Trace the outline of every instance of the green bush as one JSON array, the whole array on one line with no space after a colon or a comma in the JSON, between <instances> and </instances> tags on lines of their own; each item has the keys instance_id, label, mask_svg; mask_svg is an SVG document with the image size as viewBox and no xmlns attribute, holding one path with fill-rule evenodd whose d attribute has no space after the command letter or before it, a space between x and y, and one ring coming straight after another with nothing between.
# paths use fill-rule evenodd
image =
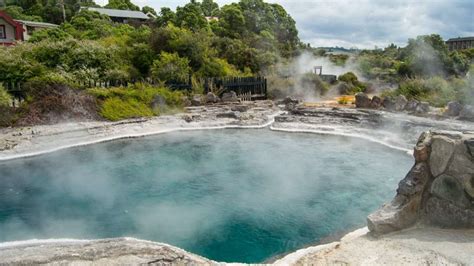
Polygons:
<instances>
[{"instance_id":1,"label":"green bush","mask_svg":"<svg viewBox=\"0 0 474 266\"><path fill-rule=\"evenodd\" d=\"M180 81L188 79L191 71L189 64L190 61L186 58L180 57L177 53L173 53L161 52L160 59L154 61L151 71L152 71L152 76L162 81Z\"/></svg>"},{"instance_id":2,"label":"green bush","mask_svg":"<svg viewBox=\"0 0 474 266\"><path fill-rule=\"evenodd\" d=\"M3 87L0 83L0 107L2 107L9 106L11 102L11 97Z\"/></svg>"},{"instance_id":3,"label":"green bush","mask_svg":"<svg viewBox=\"0 0 474 266\"><path fill-rule=\"evenodd\" d=\"M112 121L116 121L124 119L143 117L149 117L154 115L153 110L144 103L140 102L136 99L130 98L124 100L118 97L113 97L105 100L102 105L100 110L100 114L105 118Z\"/></svg>"},{"instance_id":4,"label":"green bush","mask_svg":"<svg viewBox=\"0 0 474 266\"><path fill-rule=\"evenodd\" d=\"M342 81L348 83L353 83L358 82L358 78L357 77L353 72L348 72L344 74L339 76L338 79L340 81Z\"/></svg>"},{"instance_id":5,"label":"green bush","mask_svg":"<svg viewBox=\"0 0 474 266\"><path fill-rule=\"evenodd\" d=\"M360 92L366 92L367 88L367 84L364 83L359 81L357 76L352 72L348 72L344 74L339 76L338 79L339 81L344 82L347 84L350 89L347 93L354 94Z\"/></svg>"},{"instance_id":6,"label":"green bush","mask_svg":"<svg viewBox=\"0 0 474 266\"><path fill-rule=\"evenodd\" d=\"M403 95L409 99L413 99L428 102L432 105L438 107L444 107L449 101L458 101L462 103L469 104L473 103L474 89L474 79L469 76L465 79L452 78L447 80L436 76L435 77L424 79L419 78L415 79L408 79L401 82L396 90L392 91L387 91L382 94L385 96L390 96Z\"/></svg>"},{"instance_id":7,"label":"green bush","mask_svg":"<svg viewBox=\"0 0 474 266\"><path fill-rule=\"evenodd\" d=\"M122 119L141 117L147 117L175 111L181 109L183 105L182 101L184 94L179 91L174 91L161 87L156 87L146 84L138 83L125 88L121 87L109 88L110 89L101 88L89 89L88 93L96 97L99 101L101 109L100 113L105 118L114 121ZM153 102L158 97L162 97L167 104L153 108Z\"/></svg>"}]
</instances>

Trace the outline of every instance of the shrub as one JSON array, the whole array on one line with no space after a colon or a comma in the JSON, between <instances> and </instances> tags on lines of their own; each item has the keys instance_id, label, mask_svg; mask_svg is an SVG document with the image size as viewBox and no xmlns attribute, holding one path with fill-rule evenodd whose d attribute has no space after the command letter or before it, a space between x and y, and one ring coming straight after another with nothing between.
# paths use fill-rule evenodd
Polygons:
<instances>
[{"instance_id":1,"label":"shrub","mask_svg":"<svg viewBox=\"0 0 474 266\"><path fill-rule=\"evenodd\" d=\"M328 84L321 80L319 76L320 75L318 75L314 73L307 73L302 76L301 81L301 85L303 89L308 89L313 93L318 96L323 95L329 90L329 88Z\"/></svg>"},{"instance_id":2,"label":"shrub","mask_svg":"<svg viewBox=\"0 0 474 266\"><path fill-rule=\"evenodd\" d=\"M155 87L147 84L137 83L126 88L120 87L106 89L102 88L89 89L88 93L96 97L99 101L101 108L100 114L105 118L114 121L122 119L141 117L148 117L181 109L183 104L182 100L185 95L179 91L173 91L163 87ZM158 97L162 97L167 104L159 106L154 106L154 102Z\"/></svg>"},{"instance_id":3,"label":"shrub","mask_svg":"<svg viewBox=\"0 0 474 266\"><path fill-rule=\"evenodd\" d=\"M0 83L0 107L3 107L10 106L11 100L12 100L11 97L3 87Z\"/></svg>"},{"instance_id":4,"label":"shrub","mask_svg":"<svg viewBox=\"0 0 474 266\"><path fill-rule=\"evenodd\" d=\"M109 120L114 121L125 119L143 117L149 117L154 115L152 109L144 103L140 102L136 99L130 98L124 100L118 97L112 97L104 101L101 108L100 113L103 117Z\"/></svg>"},{"instance_id":5,"label":"shrub","mask_svg":"<svg viewBox=\"0 0 474 266\"><path fill-rule=\"evenodd\" d=\"M339 76L338 79L339 81L344 82L348 85L349 88L348 93L353 94L360 92L365 92L367 89L367 84L364 83L359 81L357 76L352 72L348 72L344 74Z\"/></svg>"},{"instance_id":6,"label":"shrub","mask_svg":"<svg viewBox=\"0 0 474 266\"><path fill-rule=\"evenodd\" d=\"M151 69L153 77L158 79L162 81L179 81L188 79L191 71L189 64L190 61L186 58L181 58L177 53L173 53L161 52L160 59L154 61Z\"/></svg>"}]
</instances>

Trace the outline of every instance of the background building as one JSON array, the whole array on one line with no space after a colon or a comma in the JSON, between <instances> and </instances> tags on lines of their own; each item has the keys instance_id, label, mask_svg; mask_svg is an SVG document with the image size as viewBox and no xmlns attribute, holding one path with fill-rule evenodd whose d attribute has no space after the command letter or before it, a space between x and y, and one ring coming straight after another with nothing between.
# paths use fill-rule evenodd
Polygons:
<instances>
[{"instance_id":1,"label":"background building","mask_svg":"<svg viewBox=\"0 0 474 266\"><path fill-rule=\"evenodd\" d=\"M150 16L140 11L123 10L113 9L102 8L90 7L83 7L82 9L93 11L100 13L100 14L109 16L112 21L119 23L128 23L136 21L137 22L144 22L150 19Z\"/></svg>"},{"instance_id":2,"label":"background building","mask_svg":"<svg viewBox=\"0 0 474 266\"><path fill-rule=\"evenodd\" d=\"M13 45L19 41L24 41L28 40L35 31L49 28L53 28L58 27L58 25L49 23L38 22L18 20L15 20L4 11L0 11L0 45Z\"/></svg>"},{"instance_id":3,"label":"background building","mask_svg":"<svg viewBox=\"0 0 474 266\"><path fill-rule=\"evenodd\" d=\"M456 38L453 38L448 40L446 43L447 44L450 51L459 50L465 49L474 48L474 37L460 37Z\"/></svg>"}]
</instances>

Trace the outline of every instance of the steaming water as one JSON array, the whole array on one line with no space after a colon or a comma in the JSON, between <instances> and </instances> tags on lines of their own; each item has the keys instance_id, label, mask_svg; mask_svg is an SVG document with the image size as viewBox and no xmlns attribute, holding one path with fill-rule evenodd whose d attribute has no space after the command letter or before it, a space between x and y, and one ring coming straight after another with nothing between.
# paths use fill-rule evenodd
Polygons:
<instances>
[{"instance_id":1,"label":"steaming water","mask_svg":"<svg viewBox=\"0 0 474 266\"><path fill-rule=\"evenodd\" d=\"M362 140L331 136L277 133L266 130L223 130L219 131L183 132L138 139L118 141L62 151L34 158L0 163L0 242L38 238L77 238L84 239L129 236L172 244L218 261L261 262L278 254L292 251L336 233L365 225L365 216L393 197L398 182L410 168L412 159L404 153Z\"/></svg>"}]
</instances>

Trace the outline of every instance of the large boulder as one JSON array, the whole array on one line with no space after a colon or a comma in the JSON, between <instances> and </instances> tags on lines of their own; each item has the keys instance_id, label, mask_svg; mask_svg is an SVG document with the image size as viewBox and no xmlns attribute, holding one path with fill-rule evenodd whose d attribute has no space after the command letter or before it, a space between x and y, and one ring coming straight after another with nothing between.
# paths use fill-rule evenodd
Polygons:
<instances>
[{"instance_id":1,"label":"large boulder","mask_svg":"<svg viewBox=\"0 0 474 266\"><path fill-rule=\"evenodd\" d=\"M444 114L447 116L456 117L454 116L459 116L460 113L463 108L462 104L458 103L460 102L452 101L447 104L447 106L446 110Z\"/></svg>"},{"instance_id":2,"label":"large boulder","mask_svg":"<svg viewBox=\"0 0 474 266\"><path fill-rule=\"evenodd\" d=\"M405 110L406 107L408 103L408 101L405 96L401 95L400 95L396 97L395 102L395 110L397 111L401 111Z\"/></svg>"},{"instance_id":3,"label":"large boulder","mask_svg":"<svg viewBox=\"0 0 474 266\"><path fill-rule=\"evenodd\" d=\"M237 94L233 91L229 91L231 92L227 92L222 95L222 101L225 102L238 102L240 101L238 97L237 98Z\"/></svg>"},{"instance_id":4,"label":"large boulder","mask_svg":"<svg viewBox=\"0 0 474 266\"><path fill-rule=\"evenodd\" d=\"M393 111L396 109L396 104L395 100L391 97L385 97L383 100L382 105L386 110Z\"/></svg>"},{"instance_id":5,"label":"large boulder","mask_svg":"<svg viewBox=\"0 0 474 266\"><path fill-rule=\"evenodd\" d=\"M371 101L370 106L371 108L376 109L380 108L382 105L382 100L381 98L377 96L373 96Z\"/></svg>"},{"instance_id":6,"label":"large boulder","mask_svg":"<svg viewBox=\"0 0 474 266\"><path fill-rule=\"evenodd\" d=\"M466 105L465 105L460 112L459 117L459 119L464 120L470 121L474 121L474 106Z\"/></svg>"},{"instance_id":7,"label":"large boulder","mask_svg":"<svg viewBox=\"0 0 474 266\"><path fill-rule=\"evenodd\" d=\"M370 108L371 104L371 101L367 94L360 92L355 95L355 104L357 108Z\"/></svg>"},{"instance_id":8,"label":"large boulder","mask_svg":"<svg viewBox=\"0 0 474 266\"><path fill-rule=\"evenodd\" d=\"M209 92L208 92L205 97L206 104L207 103L218 103L220 101L219 97L214 94L215 93Z\"/></svg>"},{"instance_id":9,"label":"large boulder","mask_svg":"<svg viewBox=\"0 0 474 266\"><path fill-rule=\"evenodd\" d=\"M416 100L412 100L408 101L405 107L405 110L409 112L415 112L420 102Z\"/></svg>"},{"instance_id":10,"label":"large boulder","mask_svg":"<svg viewBox=\"0 0 474 266\"><path fill-rule=\"evenodd\" d=\"M203 103L202 95L193 95L193 98L192 96L191 102L192 106L201 106Z\"/></svg>"},{"instance_id":11,"label":"large boulder","mask_svg":"<svg viewBox=\"0 0 474 266\"><path fill-rule=\"evenodd\" d=\"M408 174L399 184L396 197L391 202L367 217L368 228L375 234L383 234L407 228L417 223L454 228L474 228L474 159L470 151L474 142L474 134L455 132L438 131L436 132L426 132L422 134L414 150L415 165Z\"/></svg>"},{"instance_id":12,"label":"large boulder","mask_svg":"<svg viewBox=\"0 0 474 266\"><path fill-rule=\"evenodd\" d=\"M429 103L427 102L422 102L418 103L415 109L415 112L419 114L425 114L429 112L430 108Z\"/></svg>"}]
</instances>

